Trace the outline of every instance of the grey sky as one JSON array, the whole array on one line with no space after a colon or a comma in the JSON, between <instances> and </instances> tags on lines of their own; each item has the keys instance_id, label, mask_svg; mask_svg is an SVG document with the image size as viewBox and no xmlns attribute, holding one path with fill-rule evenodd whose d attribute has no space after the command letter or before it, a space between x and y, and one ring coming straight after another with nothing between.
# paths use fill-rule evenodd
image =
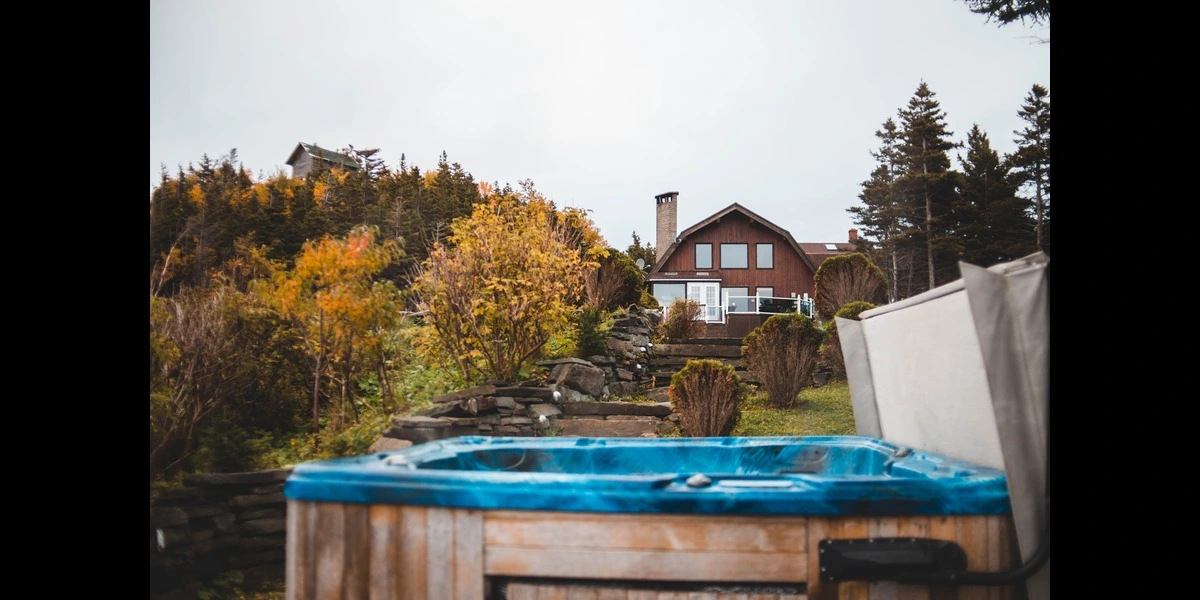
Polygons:
<instances>
[{"instance_id":1,"label":"grey sky","mask_svg":"<svg viewBox=\"0 0 1200 600\"><path fill-rule=\"evenodd\" d=\"M401 153L423 169L433 168L442 150L481 181L516 182L529 177L556 204L587 208L609 243L623 250L635 229L644 240L654 243L654 194L679 190L679 230L736 201L787 229L801 242L843 241L852 223L847 213L872 167L873 132L908 101L922 79L935 92L957 141L977 122L1000 152L1012 151L1017 109L1034 82L1050 87L1050 47L1031 38L1049 38L1049 29L988 23L959 0L684 2L459 1L415 2L208 1L191 2L152 0L150 11L150 186L157 184L161 163L169 169L236 148L242 163L256 174L288 169L283 162L299 140L331 147L379 148L390 168L396 168Z\"/></svg>"}]
</instances>

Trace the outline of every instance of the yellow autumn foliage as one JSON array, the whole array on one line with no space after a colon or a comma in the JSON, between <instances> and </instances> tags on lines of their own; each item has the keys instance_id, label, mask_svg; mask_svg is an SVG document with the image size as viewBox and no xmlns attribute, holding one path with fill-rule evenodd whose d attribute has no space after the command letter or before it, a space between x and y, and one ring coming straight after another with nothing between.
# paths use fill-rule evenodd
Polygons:
<instances>
[{"instance_id":1,"label":"yellow autumn foliage","mask_svg":"<svg viewBox=\"0 0 1200 600\"><path fill-rule=\"evenodd\" d=\"M451 358L467 380L488 378L515 381L524 366L529 365L552 335L568 325L573 309L580 301L585 270L597 267L595 246L603 250L603 241L585 212L573 208L558 212L550 202L528 189L524 195L494 195L475 205L471 215L453 221L447 245L436 244L412 288L436 335L419 339L432 346L425 349Z\"/></svg>"},{"instance_id":2,"label":"yellow autumn foliage","mask_svg":"<svg viewBox=\"0 0 1200 600\"><path fill-rule=\"evenodd\" d=\"M343 237L328 236L305 244L292 269L287 271L276 271L270 281L260 284L258 290L281 316L290 320L300 334L303 348L313 361L315 384L318 388L322 378L340 374L343 381L350 381L356 367L366 357L379 356L386 336L399 322L399 292L391 281L376 279L379 273L402 253L396 240L378 241L375 228L359 226ZM332 423L336 426L341 422L335 419Z\"/></svg>"}]
</instances>

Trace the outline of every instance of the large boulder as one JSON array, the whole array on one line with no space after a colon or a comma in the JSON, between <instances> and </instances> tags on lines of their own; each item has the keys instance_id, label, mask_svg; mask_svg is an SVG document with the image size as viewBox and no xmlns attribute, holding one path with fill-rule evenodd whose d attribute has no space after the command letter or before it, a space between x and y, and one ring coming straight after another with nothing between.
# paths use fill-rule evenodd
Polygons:
<instances>
[{"instance_id":1,"label":"large boulder","mask_svg":"<svg viewBox=\"0 0 1200 600\"><path fill-rule=\"evenodd\" d=\"M609 391L611 396L616 397L630 397L636 394L638 389L638 385L636 382L628 381L622 382L614 382L609 384Z\"/></svg>"},{"instance_id":2,"label":"large boulder","mask_svg":"<svg viewBox=\"0 0 1200 600\"><path fill-rule=\"evenodd\" d=\"M558 388L569 388L593 397L598 397L602 395L605 382L604 370L590 364L564 363L554 367L551 376Z\"/></svg>"}]
</instances>

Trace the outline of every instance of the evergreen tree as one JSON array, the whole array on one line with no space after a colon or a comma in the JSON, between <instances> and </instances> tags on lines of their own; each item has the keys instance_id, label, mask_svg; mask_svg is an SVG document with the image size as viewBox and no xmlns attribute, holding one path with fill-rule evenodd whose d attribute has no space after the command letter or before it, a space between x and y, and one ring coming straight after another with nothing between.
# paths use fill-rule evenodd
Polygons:
<instances>
[{"instance_id":1,"label":"evergreen tree","mask_svg":"<svg viewBox=\"0 0 1200 600\"><path fill-rule=\"evenodd\" d=\"M1027 193L1031 192L1036 218L1036 243L1038 249L1049 253L1051 158L1050 108L1049 91L1044 87L1035 83L1018 112L1019 117L1026 123L1024 128L1014 131L1017 149L1011 157L1013 169L1021 186Z\"/></svg>"},{"instance_id":2,"label":"evergreen tree","mask_svg":"<svg viewBox=\"0 0 1200 600\"><path fill-rule=\"evenodd\" d=\"M1015 259L1027 254L1034 249L1034 225L1028 214L1028 202L1016 196L1016 185L1008 165L991 147L989 137L975 124L968 134L966 156L958 156L963 173L960 195L962 202L960 208L960 234L964 248L963 259L972 264L984 266Z\"/></svg>"},{"instance_id":3,"label":"evergreen tree","mask_svg":"<svg viewBox=\"0 0 1200 600\"><path fill-rule=\"evenodd\" d=\"M869 179L861 184L863 189L859 196L864 205L848 208L860 229L859 250L866 254L877 264L885 265L884 270L888 283L889 302L899 298L899 288L901 255L905 252L900 234L902 218L906 209L897 182L905 171L900 150L901 134L894 120L889 118L874 135L882 141L880 148L871 152L877 164Z\"/></svg>"},{"instance_id":4,"label":"evergreen tree","mask_svg":"<svg viewBox=\"0 0 1200 600\"><path fill-rule=\"evenodd\" d=\"M994 20L1000 25L1006 25L1016 21L1024 23L1027 18L1034 24L1050 23L1050 8L1051 0L963 0L973 13L985 15L988 21Z\"/></svg>"},{"instance_id":5,"label":"evergreen tree","mask_svg":"<svg viewBox=\"0 0 1200 600\"><path fill-rule=\"evenodd\" d=\"M626 254L634 261L640 258L644 261L644 270L651 268L656 262L656 249L650 245L648 241L643 244L636 231L632 231L632 244L626 248Z\"/></svg>"},{"instance_id":6,"label":"evergreen tree","mask_svg":"<svg viewBox=\"0 0 1200 600\"><path fill-rule=\"evenodd\" d=\"M928 289L935 287L939 278L944 281L955 277L962 248L955 232L957 224L954 210L957 199L956 188L958 174L952 170L948 151L960 145L951 141L952 133L946 129L945 114L926 83L922 81L906 107L899 112L903 142L900 147L905 173L898 182L911 206L918 211L907 211L908 216L916 213L920 228L908 227L901 233L910 240L923 245L928 279Z\"/></svg>"}]
</instances>

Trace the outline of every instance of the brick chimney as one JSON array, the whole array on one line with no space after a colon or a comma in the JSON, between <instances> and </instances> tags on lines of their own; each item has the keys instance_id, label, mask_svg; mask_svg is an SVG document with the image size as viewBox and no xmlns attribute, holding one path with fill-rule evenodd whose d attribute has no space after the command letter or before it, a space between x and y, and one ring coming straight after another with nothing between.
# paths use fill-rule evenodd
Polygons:
<instances>
[{"instance_id":1,"label":"brick chimney","mask_svg":"<svg viewBox=\"0 0 1200 600\"><path fill-rule=\"evenodd\" d=\"M858 238L858 230L855 228L851 228L849 231L849 242L851 243L855 242Z\"/></svg>"},{"instance_id":2,"label":"brick chimney","mask_svg":"<svg viewBox=\"0 0 1200 600\"><path fill-rule=\"evenodd\" d=\"M677 233L677 200L679 193L674 191L660 194L656 196L656 252L659 257L663 256L666 250L675 240Z\"/></svg>"}]
</instances>

